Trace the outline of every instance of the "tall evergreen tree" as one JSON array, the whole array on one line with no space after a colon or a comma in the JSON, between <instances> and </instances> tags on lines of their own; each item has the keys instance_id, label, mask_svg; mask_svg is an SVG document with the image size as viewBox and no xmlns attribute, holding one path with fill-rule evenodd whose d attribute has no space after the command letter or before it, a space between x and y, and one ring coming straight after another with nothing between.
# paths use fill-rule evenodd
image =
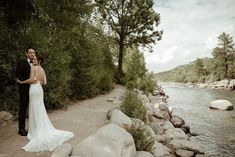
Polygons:
<instances>
[{"instance_id":1,"label":"tall evergreen tree","mask_svg":"<svg viewBox=\"0 0 235 157\"><path fill-rule=\"evenodd\" d=\"M214 64L214 74L217 80L221 80L226 78L230 78L234 76L232 68L233 69L234 69L233 64L234 66L233 62L235 61L234 54L234 45L232 37L228 34L224 32L218 36L218 44L216 48L214 48L212 54L214 58L213 60Z\"/></svg>"}]
</instances>

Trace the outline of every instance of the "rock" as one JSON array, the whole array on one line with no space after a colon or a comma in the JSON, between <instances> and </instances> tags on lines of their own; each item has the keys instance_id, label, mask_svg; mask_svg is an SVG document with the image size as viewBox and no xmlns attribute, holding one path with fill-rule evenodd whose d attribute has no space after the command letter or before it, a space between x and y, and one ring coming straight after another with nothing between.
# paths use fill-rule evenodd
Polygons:
<instances>
[{"instance_id":1,"label":"rock","mask_svg":"<svg viewBox=\"0 0 235 157\"><path fill-rule=\"evenodd\" d=\"M171 128L167 130L166 131L164 137L169 136L170 139L189 139L189 138L181 129L177 128Z\"/></svg>"},{"instance_id":2,"label":"rock","mask_svg":"<svg viewBox=\"0 0 235 157\"><path fill-rule=\"evenodd\" d=\"M166 103L161 102L159 105L159 109L162 111L166 111L166 112L170 113L168 104Z\"/></svg>"},{"instance_id":3,"label":"rock","mask_svg":"<svg viewBox=\"0 0 235 157\"><path fill-rule=\"evenodd\" d=\"M215 88L222 89L226 89L228 86L229 82L230 81L226 79L224 80L218 81L214 86Z\"/></svg>"},{"instance_id":4,"label":"rock","mask_svg":"<svg viewBox=\"0 0 235 157\"><path fill-rule=\"evenodd\" d=\"M144 151L137 151L136 156L134 157L153 157L153 155L148 152Z\"/></svg>"},{"instance_id":5,"label":"rock","mask_svg":"<svg viewBox=\"0 0 235 157\"><path fill-rule=\"evenodd\" d=\"M155 134L159 135L163 135L164 134L164 130L162 126L159 125L161 124L154 122L152 122L148 125L151 127Z\"/></svg>"},{"instance_id":6,"label":"rock","mask_svg":"<svg viewBox=\"0 0 235 157\"><path fill-rule=\"evenodd\" d=\"M164 137L160 135L156 135L155 139L159 142L163 144L166 144L166 141Z\"/></svg>"},{"instance_id":7,"label":"rock","mask_svg":"<svg viewBox=\"0 0 235 157\"><path fill-rule=\"evenodd\" d=\"M171 120L170 120L172 123L176 128L180 128L181 126L185 124L185 122L181 117L177 116L173 115L175 116L172 116Z\"/></svg>"},{"instance_id":8,"label":"rock","mask_svg":"<svg viewBox=\"0 0 235 157\"><path fill-rule=\"evenodd\" d=\"M148 97L151 103L154 104L159 102L159 100L155 95L154 97L151 93Z\"/></svg>"},{"instance_id":9,"label":"rock","mask_svg":"<svg viewBox=\"0 0 235 157\"><path fill-rule=\"evenodd\" d=\"M233 108L233 106L231 102L227 100L215 100L210 103L210 108L212 109L227 110L232 110Z\"/></svg>"},{"instance_id":10,"label":"rock","mask_svg":"<svg viewBox=\"0 0 235 157\"><path fill-rule=\"evenodd\" d=\"M190 132L190 135L193 136L199 136L199 134L195 132Z\"/></svg>"},{"instance_id":11,"label":"rock","mask_svg":"<svg viewBox=\"0 0 235 157\"><path fill-rule=\"evenodd\" d=\"M111 115L112 111L116 109L120 110L120 105L116 105L111 108L113 109L109 109L107 113L107 119L110 119L111 117Z\"/></svg>"},{"instance_id":12,"label":"rock","mask_svg":"<svg viewBox=\"0 0 235 157\"><path fill-rule=\"evenodd\" d=\"M181 149L177 149L176 152L177 157L193 157L194 156L194 152L192 151L185 150Z\"/></svg>"},{"instance_id":13,"label":"rock","mask_svg":"<svg viewBox=\"0 0 235 157\"><path fill-rule=\"evenodd\" d=\"M118 109L114 109L111 113L111 117L110 120L111 122L124 128L125 127L131 127L132 123L132 121L129 117L119 110Z\"/></svg>"},{"instance_id":14,"label":"rock","mask_svg":"<svg viewBox=\"0 0 235 157\"><path fill-rule=\"evenodd\" d=\"M155 142L153 146L152 150L154 157L163 157L170 154L170 152L169 148L168 148L160 143L156 141Z\"/></svg>"},{"instance_id":15,"label":"rock","mask_svg":"<svg viewBox=\"0 0 235 157\"><path fill-rule=\"evenodd\" d=\"M4 126L8 123L13 121L13 116L9 113L5 111L1 111L0 114L0 125L3 126Z\"/></svg>"},{"instance_id":16,"label":"rock","mask_svg":"<svg viewBox=\"0 0 235 157\"><path fill-rule=\"evenodd\" d=\"M74 147L72 153L73 156L90 157L135 157L136 153L136 151L133 137L127 132L122 128L117 125L111 123L99 129L93 134L88 137L75 146Z\"/></svg>"},{"instance_id":17,"label":"rock","mask_svg":"<svg viewBox=\"0 0 235 157\"><path fill-rule=\"evenodd\" d=\"M145 103L143 104L146 109L148 113L148 114L153 115L153 104L149 103Z\"/></svg>"},{"instance_id":18,"label":"rock","mask_svg":"<svg viewBox=\"0 0 235 157\"><path fill-rule=\"evenodd\" d=\"M199 83L201 84L197 84L198 88L205 88L209 85L208 84L204 83Z\"/></svg>"},{"instance_id":19,"label":"rock","mask_svg":"<svg viewBox=\"0 0 235 157\"><path fill-rule=\"evenodd\" d=\"M174 154L168 154L163 157L176 157L176 155Z\"/></svg>"},{"instance_id":20,"label":"rock","mask_svg":"<svg viewBox=\"0 0 235 157\"><path fill-rule=\"evenodd\" d=\"M173 128L174 128L173 124L169 121L167 120L165 121L164 121L163 125L163 129L166 130Z\"/></svg>"},{"instance_id":21,"label":"rock","mask_svg":"<svg viewBox=\"0 0 235 157\"><path fill-rule=\"evenodd\" d=\"M164 118L162 113L161 112L158 108L153 108L153 116L157 118L163 119Z\"/></svg>"},{"instance_id":22,"label":"rock","mask_svg":"<svg viewBox=\"0 0 235 157\"><path fill-rule=\"evenodd\" d=\"M184 131L186 134L190 133L190 127L188 125L184 124L185 125L182 125L180 129Z\"/></svg>"},{"instance_id":23,"label":"rock","mask_svg":"<svg viewBox=\"0 0 235 157\"><path fill-rule=\"evenodd\" d=\"M182 149L186 150L193 151L200 154L204 154L204 153L197 143L192 141L193 140L179 139L174 139L172 140L171 140L169 144L168 143L169 148L176 150L178 149Z\"/></svg>"},{"instance_id":24,"label":"rock","mask_svg":"<svg viewBox=\"0 0 235 157\"><path fill-rule=\"evenodd\" d=\"M227 88L231 90L235 90L235 79L231 80L230 80Z\"/></svg>"},{"instance_id":25,"label":"rock","mask_svg":"<svg viewBox=\"0 0 235 157\"><path fill-rule=\"evenodd\" d=\"M114 99L110 98L109 99L108 97L107 102L114 102Z\"/></svg>"},{"instance_id":26,"label":"rock","mask_svg":"<svg viewBox=\"0 0 235 157\"><path fill-rule=\"evenodd\" d=\"M166 120L170 120L171 119L170 114L166 111L161 111L162 115L163 115L163 119Z\"/></svg>"},{"instance_id":27,"label":"rock","mask_svg":"<svg viewBox=\"0 0 235 157\"><path fill-rule=\"evenodd\" d=\"M202 154L196 154L196 156L194 157L208 157L206 155Z\"/></svg>"},{"instance_id":28,"label":"rock","mask_svg":"<svg viewBox=\"0 0 235 157\"><path fill-rule=\"evenodd\" d=\"M68 144L63 144L55 148L55 151L54 149L53 153L51 157L67 157L71 154L72 150L72 148L71 144L66 143Z\"/></svg>"}]
</instances>

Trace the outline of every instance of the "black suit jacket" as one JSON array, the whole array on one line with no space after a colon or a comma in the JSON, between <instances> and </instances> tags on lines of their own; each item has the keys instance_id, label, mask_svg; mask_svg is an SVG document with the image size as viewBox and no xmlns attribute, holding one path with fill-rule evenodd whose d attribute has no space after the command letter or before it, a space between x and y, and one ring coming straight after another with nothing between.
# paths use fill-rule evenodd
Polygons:
<instances>
[{"instance_id":1,"label":"black suit jacket","mask_svg":"<svg viewBox=\"0 0 235 157\"><path fill-rule=\"evenodd\" d=\"M16 68L16 78L17 78L22 81L29 79L30 75L30 71L31 67L27 60L25 59L20 61L19 61ZM29 86L31 85L27 84L18 84L19 93L23 93L28 94L29 90Z\"/></svg>"}]
</instances>

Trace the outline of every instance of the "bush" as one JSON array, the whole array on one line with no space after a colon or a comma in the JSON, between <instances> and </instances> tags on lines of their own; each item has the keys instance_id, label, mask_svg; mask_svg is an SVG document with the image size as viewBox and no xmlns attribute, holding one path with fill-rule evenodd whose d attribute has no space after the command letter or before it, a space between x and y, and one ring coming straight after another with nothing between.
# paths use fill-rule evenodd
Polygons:
<instances>
[{"instance_id":1,"label":"bush","mask_svg":"<svg viewBox=\"0 0 235 157\"><path fill-rule=\"evenodd\" d=\"M157 84L155 79L154 78L153 74L146 73L144 77L140 78L137 79L137 88L144 91L152 93L156 87Z\"/></svg>"},{"instance_id":2,"label":"bush","mask_svg":"<svg viewBox=\"0 0 235 157\"><path fill-rule=\"evenodd\" d=\"M152 153L152 148L154 144L155 140L151 133L148 129L145 128L148 127L144 125L147 125L140 122L142 121L135 120L137 121L133 121L133 123L131 127L125 129L131 134L134 139L135 144L137 152L138 151L146 151Z\"/></svg>"},{"instance_id":3,"label":"bush","mask_svg":"<svg viewBox=\"0 0 235 157\"><path fill-rule=\"evenodd\" d=\"M126 91L122 99L122 101L120 107L121 111L124 113L128 116L132 118L137 118L145 122L147 122L148 121L147 116L147 111L143 104L141 100L138 96L134 91Z\"/></svg>"}]
</instances>

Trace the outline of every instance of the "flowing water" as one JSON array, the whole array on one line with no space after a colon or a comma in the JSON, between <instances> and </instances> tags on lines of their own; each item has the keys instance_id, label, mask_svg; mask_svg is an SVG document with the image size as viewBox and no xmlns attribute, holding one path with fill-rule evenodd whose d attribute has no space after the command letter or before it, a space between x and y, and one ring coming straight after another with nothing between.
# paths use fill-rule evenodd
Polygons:
<instances>
[{"instance_id":1,"label":"flowing water","mask_svg":"<svg viewBox=\"0 0 235 157\"><path fill-rule=\"evenodd\" d=\"M230 101L235 106L235 91L204 89L193 88L174 86L166 85L162 84L164 90L169 97L168 101L170 105L173 109L173 114L181 116L190 127L192 132L199 134L199 136L194 137L199 143L208 156L215 157L235 157L235 109L230 111L213 110L209 108L209 105L212 100L219 99L226 99Z\"/></svg>"}]
</instances>

